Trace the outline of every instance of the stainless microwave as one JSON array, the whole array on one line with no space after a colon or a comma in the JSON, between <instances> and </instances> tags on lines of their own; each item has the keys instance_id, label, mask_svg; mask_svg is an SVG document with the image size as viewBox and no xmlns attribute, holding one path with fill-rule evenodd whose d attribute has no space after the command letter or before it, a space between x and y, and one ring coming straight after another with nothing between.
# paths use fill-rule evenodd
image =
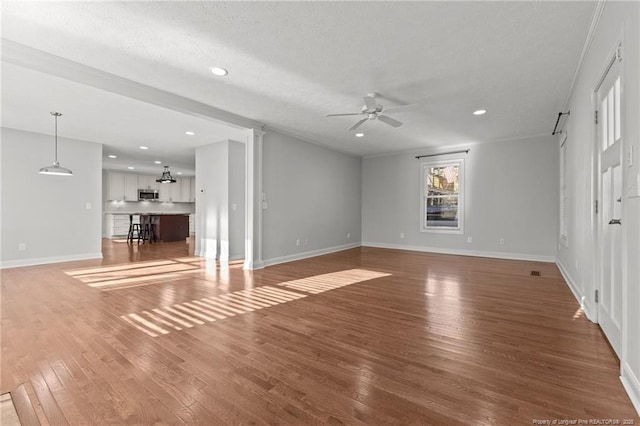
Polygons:
<instances>
[{"instance_id":1,"label":"stainless microwave","mask_svg":"<svg viewBox=\"0 0 640 426\"><path fill-rule=\"evenodd\" d=\"M140 189L138 191L138 197L139 201L157 201L159 198L159 194L158 190Z\"/></svg>"}]
</instances>

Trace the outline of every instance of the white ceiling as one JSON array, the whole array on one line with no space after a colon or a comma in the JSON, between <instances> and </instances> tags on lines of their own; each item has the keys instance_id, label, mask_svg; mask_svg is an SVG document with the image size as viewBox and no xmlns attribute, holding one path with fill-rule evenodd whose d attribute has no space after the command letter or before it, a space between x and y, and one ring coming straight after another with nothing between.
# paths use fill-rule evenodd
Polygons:
<instances>
[{"instance_id":1,"label":"white ceiling","mask_svg":"<svg viewBox=\"0 0 640 426\"><path fill-rule=\"evenodd\" d=\"M596 3L592 2L53 2L2 2L2 37L27 46L263 123L269 126L358 156L425 147L496 141L550 133L569 92ZM49 110L63 111L59 135L100 142L135 161L162 155L161 161L192 162L194 146L228 138L238 139L238 129L93 87L3 62L2 83L3 126L50 133L53 125ZM325 118L326 113L359 112L364 94L379 91L382 105L419 104L415 110L393 115L405 125L396 129L371 120L362 126L365 137L358 140L348 129L358 117ZM208 70L212 65L228 68L229 76L215 79ZM137 147L143 143L157 151L141 155ZM197 129L198 139L183 136L187 127ZM489 111L483 117L470 114L479 107Z\"/></svg>"}]
</instances>

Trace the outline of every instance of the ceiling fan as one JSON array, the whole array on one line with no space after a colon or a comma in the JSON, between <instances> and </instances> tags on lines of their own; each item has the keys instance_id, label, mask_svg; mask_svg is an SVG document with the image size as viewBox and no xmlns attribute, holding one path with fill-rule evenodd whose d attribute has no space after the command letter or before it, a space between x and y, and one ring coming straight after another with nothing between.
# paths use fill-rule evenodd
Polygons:
<instances>
[{"instance_id":1,"label":"ceiling fan","mask_svg":"<svg viewBox=\"0 0 640 426\"><path fill-rule=\"evenodd\" d=\"M384 114L386 114L403 111L411 108L415 106L414 104L389 108L385 108L381 105L376 103L376 98L380 96L377 92L372 92L367 94L367 96L363 97L365 103L362 107L361 112L336 114L329 114L325 117L346 116L353 116L364 115L365 117L357 122L349 128L349 131L354 130L369 120L377 120L394 127L400 127L403 123Z\"/></svg>"}]
</instances>

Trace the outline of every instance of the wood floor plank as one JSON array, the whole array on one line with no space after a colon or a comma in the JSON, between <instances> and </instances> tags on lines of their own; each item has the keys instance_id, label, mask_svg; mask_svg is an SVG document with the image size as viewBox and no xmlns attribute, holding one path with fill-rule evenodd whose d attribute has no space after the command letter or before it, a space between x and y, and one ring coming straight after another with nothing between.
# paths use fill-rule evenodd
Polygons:
<instances>
[{"instance_id":1,"label":"wood floor plank","mask_svg":"<svg viewBox=\"0 0 640 426\"><path fill-rule=\"evenodd\" d=\"M0 391L18 394L16 403L43 424L448 424L475 425L532 424L533 419L612 419L640 421L619 381L619 364L597 325L586 320L555 264L453 256L364 247L248 272L237 263L226 267L191 255L194 241L137 246L103 240L103 259L2 270L2 379Z\"/></svg>"},{"instance_id":2,"label":"wood floor plank","mask_svg":"<svg viewBox=\"0 0 640 426\"><path fill-rule=\"evenodd\" d=\"M11 393L12 399L20 422L24 425L39 425L41 424L32 402L28 394L24 384L23 384L15 388Z\"/></svg>"}]
</instances>

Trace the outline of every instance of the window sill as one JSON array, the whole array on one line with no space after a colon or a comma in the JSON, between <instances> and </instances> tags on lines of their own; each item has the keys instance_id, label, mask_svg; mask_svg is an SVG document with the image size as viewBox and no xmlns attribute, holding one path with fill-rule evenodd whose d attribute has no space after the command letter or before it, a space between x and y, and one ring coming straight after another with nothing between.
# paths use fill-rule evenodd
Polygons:
<instances>
[{"instance_id":1,"label":"window sill","mask_svg":"<svg viewBox=\"0 0 640 426\"><path fill-rule=\"evenodd\" d=\"M419 231L422 233L426 233L445 234L464 234L463 230L461 229L451 229L429 228L423 228Z\"/></svg>"}]
</instances>

